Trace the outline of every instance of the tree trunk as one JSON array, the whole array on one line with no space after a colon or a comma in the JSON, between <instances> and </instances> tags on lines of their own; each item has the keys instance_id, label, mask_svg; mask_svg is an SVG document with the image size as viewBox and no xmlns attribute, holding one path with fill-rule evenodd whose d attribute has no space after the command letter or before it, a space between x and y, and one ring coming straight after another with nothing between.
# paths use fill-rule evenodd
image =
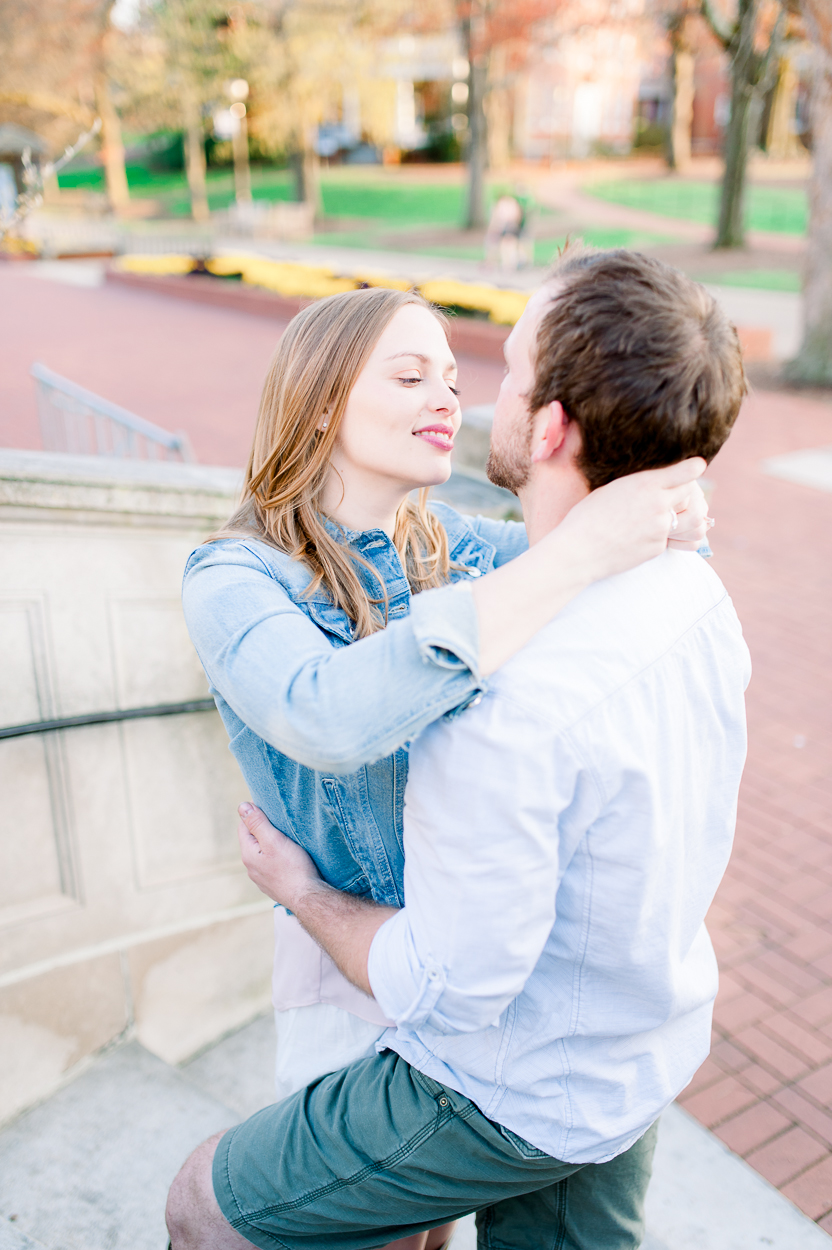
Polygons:
<instances>
[{"instance_id":1,"label":"tree trunk","mask_svg":"<svg viewBox=\"0 0 832 1250\"><path fill-rule=\"evenodd\" d=\"M749 126L751 109L751 94L744 83L736 81L732 84L731 115L725 137L724 168L717 233L713 248L736 248L745 246L744 215Z\"/></svg>"},{"instance_id":2,"label":"tree trunk","mask_svg":"<svg viewBox=\"0 0 832 1250\"><path fill-rule=\"evenodd\" d=\"M691 159L691 136L693 117L694 87L694 56L685 46L675 46L672 59L672 85L673 97L668 139L668 166L681 172L689 166Z\"/></svg>"},{"instance_id":3,"label":"tree trunk","mask_svg":"<svg viewBox=\"0 0 832 1250\"><path fill-rule=\"evenodd\" d=\"M247 120L245 113L239 120L239 127L232 139L235 185L235 199L238 204L252 202L250 165L249 161Z\"/></svg>"},{"instance_id":4,"label":"tree trunk","mask_svg":"<svg viewBox=\"0 0 832 1250\"><path fill-rule=\"evenodd\" d=\"M751 106L755 91L759 60L754 48L754 38L758 4L758 0L740 0L737 31L729 51L731 55L731 112L724 140L724 156L725 166L722 186L717 235L714 245L715 249L742 247L745 241L744 220L745 191Z\"/></svg>"},{"instance_id":5,"label":"tree trunk","mask_svg":"<svg viewBox=\"0 0 832 1250\"><path fill-rule=\"evenodd\" d=\"M463 35L468 52L469 70L468 118L469 124L467 156L468 172L468 187L466 220L465 224L467 229L483 229L487 224L485 205L485 174L488 150L487 124L484 106L488 76L488 56L477 47L477 14L463 19Z\"/></svg>"},{"instance_id":6,"label":"tree trunk","mask_svg":"<svg viewBox=\"0 0 832 1250\"><path fill-rule=\"evenodd\" d=\"M298 147L290 152L289 163L293 174L295 187L295 201L311 205L316 220L320 217L322 210L320 187L320 169L318 157L310 141L303 147Z\"/></svg>"},{"instance_id":7,"label":"tree trunk","mask_svg":"<svg viewBox=\"0 0 832 1250\"><path fill-rule=\"evenodd\" d=\"M310 131L303 154L303 178L305 190L304 201L312 207L314 216L312 220L319 220L322 214L322 203L320 185L320 163L318 155L313 145L312 131Z\"/></svg>"},{"instance_id":8,"label":"tree trunk","mask_svg":"<svg viewBox=\"0 0 832 1250\"><path fill-rule=\"evenodd\" d=\"M795 107L799 88L799 76L790 58L786 56L781 59L777 84L774 90L766 137L766 152L774 159L787 159L798 154L799 146L794 130Z\"/></svg>"},{"instance_id":9,"label":"tree trunk","mask_svg":"<svg viewBox=\"0 0 832 1250\"><path fill-rule=\"evenodd\" d=\"M206 166L202 118L195 97L189 93L183 97L183 116L185 123L185 147L186 171L190 194L192 217L199 222L207 221L210 215L207 197L206 174Z\"/></svg>"},{"instance_id":10,"label":"tree trunk","mask_svg":"<svg viewBox=\"0 0 832 1250\"><path fill-rule=\"evenodd\" d=\"M803 294L804 337L798 356L786 366L786 377L796 381L832 385L832 13L826 0L804 0L803 9L814 54L814 75L811 104L811 118L813 141L813 168L810 195L810 217Z\"/></svg>"},{"instance_id":11,"label":"tree trunk","mask_svg":"<svg viewBox=\"0 0 832 1250\"><path fill-rule=\"evenodd\" d=\"M101 155L105 170L107 193L111 208L117 213L129 203L129 191L126 173L124 148L122 138L120 120L111 98L106 73L102 71L96 75L95 88L96 106L102 122L102 142Z\"/></svg>"},{"instance_id":12,"label":"tree trunk","mask_svg":"<svg viewBox=\"0 0 832 1250\"><path fill-rule=\"evenodd\" d=\"M306 196L303 159L303 153L301 149L297 148L293 148L289 153L288 160L289 167L291 171L294 184L294 201L300 203L305 202Z\"/></svg>"},{"instance_id":13,"label":"tree trunk","mask_svg":"<svg viewBox=\"0 0 832 1250\"><path fill-rule=\"evenodd\" d=\"M488 168L492 171L507 170L511 162L511 118L510 93L507 84L507 58L505 46L498 46L493 51L489 59L490 86L483 104L486 119L487 137L487 154Z\"/></svg>"}]
</instances>

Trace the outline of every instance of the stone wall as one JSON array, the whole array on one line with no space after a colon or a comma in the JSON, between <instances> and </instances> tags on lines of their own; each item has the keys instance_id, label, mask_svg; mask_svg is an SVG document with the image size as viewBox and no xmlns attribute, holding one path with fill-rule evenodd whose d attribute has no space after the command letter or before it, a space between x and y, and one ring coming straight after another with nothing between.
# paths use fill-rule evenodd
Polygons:
<instances>
[{"instance_id":1,"label":"stone wall","mask_svg":"<svg viewBox=\"0 0 832 1250\"><path fill-rule=\"evenodd\" d=\"M236 805L246 794L217 712L213 710L110 722L0 739L0 1120L45 1096L94 1053L130 1034L167 1062L178 1062L268 1005L272 910L240 868L236 840ZM209 693L180 612L180 582L187 554L232 511L238 483L232 470L1 450L0 463L0 727L202 699Z\"/></svg>"}]
</instances>

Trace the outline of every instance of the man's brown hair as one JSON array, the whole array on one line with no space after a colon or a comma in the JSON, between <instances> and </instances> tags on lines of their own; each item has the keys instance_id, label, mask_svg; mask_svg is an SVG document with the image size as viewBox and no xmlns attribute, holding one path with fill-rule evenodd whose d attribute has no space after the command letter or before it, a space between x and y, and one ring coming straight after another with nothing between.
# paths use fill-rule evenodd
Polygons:
<instances>
[{"instance_id":1,"label":"man's brown hair","mask_svg":"<svg viewBox=\"0 0 832 1250\"><path fill-rule=\"evenodd\" d=\"M556 399L581 430L582 449L578 465L592 490L631 472L665 466L694 455L710 461L728 437L747 389L737 333L715 301L701 286L659 260L628 251L596 252L580 247L568 247L548 277L558 287L551 306L542 318L537 339L534 386L528 402L532 414Z\"/></svg>"}]
</instances>

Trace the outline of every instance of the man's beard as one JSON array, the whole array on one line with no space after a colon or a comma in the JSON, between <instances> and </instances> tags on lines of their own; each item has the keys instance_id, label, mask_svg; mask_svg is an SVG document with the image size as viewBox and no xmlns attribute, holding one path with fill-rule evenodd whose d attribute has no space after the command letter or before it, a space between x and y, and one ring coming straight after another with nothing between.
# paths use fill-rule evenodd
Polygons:
<instances>
[{"instance_id":1,"label":"man's beard","mask_svg":"<svg viewBox=\"0 0 832 1250\"><path fill-rule=\"evenodd\" d=\"M532 423L530 417L522 429L512 431L505 448L499 449L491 446L486 467L486 475L493 484L508 490L516 495L527 483L530 475L531 463Z\"/></svg>"}]
</instances>

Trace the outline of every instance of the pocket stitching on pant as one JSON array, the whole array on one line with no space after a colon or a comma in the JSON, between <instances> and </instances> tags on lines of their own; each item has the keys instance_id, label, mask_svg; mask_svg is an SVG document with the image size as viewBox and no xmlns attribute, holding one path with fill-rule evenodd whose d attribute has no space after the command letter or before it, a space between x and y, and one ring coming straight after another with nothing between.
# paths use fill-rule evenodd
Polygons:
<instances>
[{"instance_id":1,"label":"pocket stitching on pant","mask_svg":"<svg viewBox=\"0 0 832 1250\"><path fill-rule=\"evenodd\" d=\"M274 1205L247 1213L245 1217L250 1224L264 1217L297 1210L317 1200L342 1189L359 1183L371 1176L390 1167L405 1158L427 1140L452 1117L444 1116L437 1120L433 1120L386 1158L365 1166L350 1177L340 1179L291 1201Z\"/></svg>"},{"instance_id":2,"label":"pocket stitching on pant","mask_svg":"<svg viewBox=\"0 0 832 1250\"><path fill-rule=\"evenodd\" d=\"M549 1159L553 1158L548 1153L534 1146L505 1126L501 1125L496 1125L500 1133L517 1151L520 1156L527 1160L540 1158Z\"/></svg>"}]
</instances>

